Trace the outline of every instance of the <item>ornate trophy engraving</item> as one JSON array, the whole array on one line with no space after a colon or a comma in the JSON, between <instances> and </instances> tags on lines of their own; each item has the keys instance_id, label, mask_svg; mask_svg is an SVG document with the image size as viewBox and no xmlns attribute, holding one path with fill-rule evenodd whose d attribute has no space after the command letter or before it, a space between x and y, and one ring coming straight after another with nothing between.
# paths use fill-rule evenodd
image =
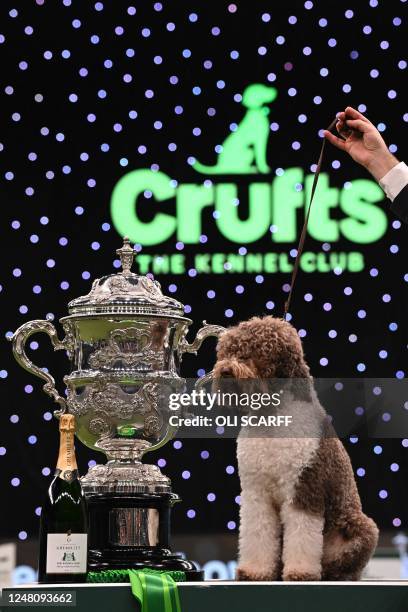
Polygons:
<instances>
[{"instance_id":1,"label":"ornate trophy engraving","mask_svg":"<svg viewBox=\"0 0 408 612\"><path fill-rule=\"evenodd\" d=\"M170 479L162 474L158 466L141 463L144 454L163 445L176 434L168 424L168 394L182 390L185 381L178 375L183 352L196 353L206 337L220 335L225 330L221 326L204 324L190 344L185 338L192 321L184 316L184 307L180 302L163 294L158 282L131 272L134 251L126 237L122 248L117 250L123 271L94 280L90 293L72 300L68 305L69 315L60 320L66 335L61 341L52 322L39 320L24 323L12 336L14 357L23 368L45 380L43 389L60 407L54 413L57 418L66 411L76 416L76 435L86 446L104 453L108 459L106 465L94 465L81 480L89 508L90 538L89 569L142 567L148 566L160 569L182 569L193 579L198 579L200 575L191 562L184 560L169 550L169 529L170 509L180 498L172 492ZM31 362L24 351L25 344L31 335L38 332L45 332L50 338L54 350L65 350L71 362L71 372L63 378L67 388L65 399L59 395L52 375Z\"/></svg>"}]
</instances>

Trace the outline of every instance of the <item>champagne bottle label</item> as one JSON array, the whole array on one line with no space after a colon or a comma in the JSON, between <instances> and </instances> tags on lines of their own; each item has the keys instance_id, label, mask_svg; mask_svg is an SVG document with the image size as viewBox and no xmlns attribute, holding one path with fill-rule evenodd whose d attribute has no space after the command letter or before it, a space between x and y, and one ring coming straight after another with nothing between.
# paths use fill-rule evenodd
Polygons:
<instances>
[{"instance_id":1,"label":"champagne bottle label","mask_svg":"<svg viewBox=\"0 0 408 612\"><path fill-rule=\"evenodd\" d=\"M60 443L59 454L55 474L61 478L70 482L78 477L78 471L75 453L74 439L75 423L73 415L68 414L60 416Z\"/></svg>"},{"instance_id":2,"label":"champagne bottle label","mask_svg":"<svg viewBox=\"0 0 408 612\"><path fill-rule=\"evenodd\" d=\"M63 534L53 533L49 533L47 537L47 553L46 570L47 574L81 574L86 573L87 567L87 534L83 533L68 533Z\"/></svg>"}]
</instances>

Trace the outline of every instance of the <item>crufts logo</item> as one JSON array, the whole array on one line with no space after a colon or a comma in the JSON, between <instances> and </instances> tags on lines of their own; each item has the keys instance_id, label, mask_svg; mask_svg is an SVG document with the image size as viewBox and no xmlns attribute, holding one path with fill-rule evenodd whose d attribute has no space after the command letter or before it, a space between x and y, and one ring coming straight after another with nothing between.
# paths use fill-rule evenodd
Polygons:
<instances>
[{"instance_id":1,"label":"crufts logo","mask_svg":"<svg viewBox=\"0 0 408 612\"><path fill-rule=\"evenodd\" d=\"M251 84L245 90L241 100L246 112L239 124L226 138L222 146L218 147L218 157L214 165L206 165L195 159L191 160L192 168L198 173L211 177L200 183L180 182L160 171L141 169L131 171L123 176L112 190L111 213L113 223L118 232L145 246L159 245L172 237L185 244L199 244L203 231L203 210L210 208L215 226L223 238L232 243L242 245L254 243L269 234L274 244L297 244L299 229L299 211L304 211L310 196L314 174L305 174L301 167L280 169L270 181L266 180L270 172L267 153L270 130L268 105L277 98L277 89L261 84ZM384 199L383 192L373 180L357 179L345 184L343 188L330 187L328 173L322 172L307 233L316 241L334 243L343 238L353 243L366 244L380 240L387 228L387 216L378 204ZM365 266L361 253L330 253L331 259L338 261L335 255L342 255L344 262L350 254L355 262L350 271L359 271ZM327 271L335 266L321 261L319 265L305 252L304 264L308 271ZM213 270L207 260L201 272L224 271L223 254L215 254L223 257L217 259L220 270ZM140 214L141 203L137 200L143 193L148 199L149 214ZM175 268L174 273L182 273L184 256L177 252ZM155 211L151 199L168 204L168 212ZM239 199L247 198L246 219L239 212ZM282 253L267 253L280 259ZM288 259L283 272L292 266ZM205 253L210 256L207 244ZM153 262L154 256L148 256Z\"/></svg>"}]
</instances>

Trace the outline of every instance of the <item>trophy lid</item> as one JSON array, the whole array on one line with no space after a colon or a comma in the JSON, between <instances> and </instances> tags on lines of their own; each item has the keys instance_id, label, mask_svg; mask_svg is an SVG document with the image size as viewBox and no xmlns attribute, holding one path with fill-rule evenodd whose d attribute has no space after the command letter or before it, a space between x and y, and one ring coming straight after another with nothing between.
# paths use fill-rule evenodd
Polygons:
<instances>
[{"instance_id":1,"label":"trophy lid","mask_svg":"<svg viewBox=\"0 0 408 612\"><path fill-rule=\"evenodd\" d=\"M135 254L128 238L125 237L122 247L116 251L121 260L122 270L117 273L105 276L94 280L91 290L87 295L79 297L69 302L68 306L70 314L81 314L85 315L100 314L148 314L166 316L179 317L184 315L184 305L174 299L163 294L159 282L148 277L131 272L131 268Z\"/></svg>"}]
</instances>

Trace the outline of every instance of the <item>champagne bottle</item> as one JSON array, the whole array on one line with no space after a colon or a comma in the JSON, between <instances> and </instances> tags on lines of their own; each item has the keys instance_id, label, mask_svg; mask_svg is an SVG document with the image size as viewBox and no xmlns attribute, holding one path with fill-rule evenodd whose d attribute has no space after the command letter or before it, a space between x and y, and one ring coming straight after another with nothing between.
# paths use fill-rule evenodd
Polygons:
<instances>
[{"instance_id":1,"label":"champagne bottle","mask_svg":"<svg viewBox=\"0 0 408 612\"><path fill-rule=\"evenodd\" d=\"M87 540L88 520L86 502L82 491L76 462L74 440L75 423L74 416L69 414L65 414L60 417L59 425L60 437L59 455L54 477L49 487L45 502L42 507L40 529L39 570L39 582L61 583L66 582L82 582L86 581L87 565Z\"/></svg>"}]
</instances>

